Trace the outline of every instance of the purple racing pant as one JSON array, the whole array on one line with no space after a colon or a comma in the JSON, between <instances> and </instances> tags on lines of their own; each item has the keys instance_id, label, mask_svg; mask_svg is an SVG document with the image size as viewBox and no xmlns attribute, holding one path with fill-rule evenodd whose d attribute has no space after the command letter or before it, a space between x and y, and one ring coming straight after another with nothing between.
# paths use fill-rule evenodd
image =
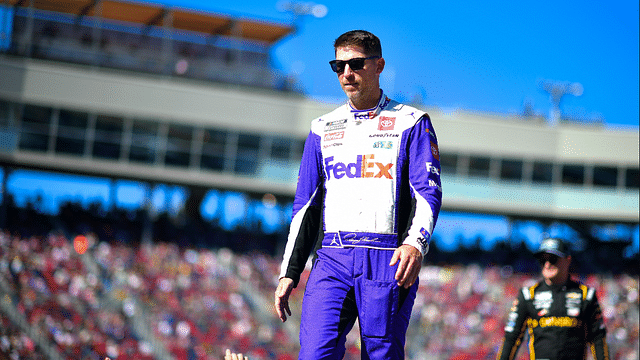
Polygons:
<instances>
[{"instance_id":1,"label":"purple racing pant","mask_svg":"<svg viewBox=\"0 0 640 360\"><path fill-rule=\"evenodd\" d=\"M306 286L302 307L300 335L301 349L299 359L306 360L333 359L342 359L346 350L345 346L346 336L352 328L357 317L359 319L362 347L362 359L395 360L404 358L405 337L418 285L418 281L408 289L400 288L394 278L398 264L389 267L394 248L363 247L331 247L326 235L322 250L318 250L318 255Z\"/></svg>"}]
</instances>

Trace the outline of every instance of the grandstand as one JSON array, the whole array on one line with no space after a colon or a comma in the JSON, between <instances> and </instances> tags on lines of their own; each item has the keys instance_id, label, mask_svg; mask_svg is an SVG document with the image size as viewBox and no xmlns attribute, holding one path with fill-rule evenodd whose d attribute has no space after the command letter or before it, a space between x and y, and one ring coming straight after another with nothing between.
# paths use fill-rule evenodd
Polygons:
<instances>
[{"instance_id":1,"label":"grandstand","mask_svg":"<svg viewBox=\"0 0 640 360\"><path fill-rule=\"evenodd\" d=\"M291 79L270 66L269 50L294 30L289 25L125 1L8 0L0 5L0 31L11 39L0 43L0 164L3 168L0 246L0 358L37 359L219 359L225 348L232 348L258 359L295 359L298 350L295 317L283 326L274 315L271 302L277 281L279 256L286 234L286 215L294 192L300 156L310 120L336 106L307 98ZM543 231L572 236L578 277L597 288L607 325L613 359L638 359L638 255L639 151L637 130L610 129L598 124L583 125L566 119L553 127L538 116L493 114L422 106L430 114L439 137L444 191L443 210L425 266L408 336L408 359L489 359L496 352L504 319L518 286L534 280L536 268L529 255ZM133 210L63 203L54 214L43 212L35 201L20 206L6 187L13 175L25 170L111 179L113 193L116 181L131 180L152 187L162 183L185 187L188 198L178 214L152 214L146 206ZM208 218L199 211L208 198L226 199L239 192L251 216L227 226L218 214ZM360 358L356 329L348 338L347 359ZM80 255L73 246L77 235L88 238L88 250ZM304 280L294 294L293 310L299 312ZM277 211L275 225L267 227L268 210Z\"/></svg>"}]
</instances>

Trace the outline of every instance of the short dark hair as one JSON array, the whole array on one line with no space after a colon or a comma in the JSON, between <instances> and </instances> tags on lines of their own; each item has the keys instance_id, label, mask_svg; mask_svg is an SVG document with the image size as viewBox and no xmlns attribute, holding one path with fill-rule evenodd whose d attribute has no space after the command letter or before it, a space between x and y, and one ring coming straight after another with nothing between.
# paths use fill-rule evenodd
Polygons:
<instances>
[{"instance_id":1,"label":"short dark hair","mask_svg":"<svg viewBox=\"0 0 640 360\"><path fill-rule=\"evenodd\" d=\"M382 56L381 44L379 38L370 32L363 30L352 30L341 35L334 41L334 51L341 47L350 46L358 46L362 48L367 56Z\"/></svg>"}]
</instances>

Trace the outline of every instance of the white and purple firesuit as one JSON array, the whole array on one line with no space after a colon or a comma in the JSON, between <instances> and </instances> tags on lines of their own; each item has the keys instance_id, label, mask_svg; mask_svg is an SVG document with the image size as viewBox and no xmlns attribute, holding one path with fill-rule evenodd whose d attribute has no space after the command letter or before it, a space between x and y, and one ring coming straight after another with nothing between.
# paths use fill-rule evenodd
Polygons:
<instances>
[{"instance_id":1,"label":"white and purple firesuit","mask_svg":"<svg viewBox=\"0 0 640 360\"><path fill-rule=\"evenodd\" d=\"M301 350L299 358L307 360L341 359L345 352L345 338L358 317L360 326L363 359L404 359L405 336L419 281L408 289L399 287L394 277L398 265L388 266L394 251L399 245L408 244L426 254L440 208L442 196L439 155L436 135L428 115L417 109L391 100L382 93L376 108L366 110L357 110L346 104L312 122L310 133L305 143L293 209L292 222L279 277L292 278L296 286L310 254L315 250L313 266L303 298L300 335Z\"/></svg>"}]
</instances>

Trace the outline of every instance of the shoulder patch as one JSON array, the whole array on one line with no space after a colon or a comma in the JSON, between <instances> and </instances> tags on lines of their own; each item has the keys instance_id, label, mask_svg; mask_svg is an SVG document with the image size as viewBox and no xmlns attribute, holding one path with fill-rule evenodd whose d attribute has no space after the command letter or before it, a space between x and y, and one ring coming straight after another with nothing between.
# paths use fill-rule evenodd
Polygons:
<instances>
[{"instance_id":1,"label":"shoulder patch","mask_svg":"<svg viewBox=\"0 0 640 360\"><path fill-rule=\"evenodd\" d=\"M587 298L588 289L589 289L586 285L582 284L579 284L579 287L582 293L582 298L583 300Z\"/></svg>"},{"instance_id":2,"label":"shoulder patch","mask_svg":"<svg viewBox=\"0 0 640 360\"><path fill-rule=\"evenodd\" d=\"M537 284L534 285L528 288L523 288L523 292L526 300L529 300L534 298L535 290L535 288L539 285ZM526 293L525 291L526 289Z\"/></svg>"}]
</instances>

